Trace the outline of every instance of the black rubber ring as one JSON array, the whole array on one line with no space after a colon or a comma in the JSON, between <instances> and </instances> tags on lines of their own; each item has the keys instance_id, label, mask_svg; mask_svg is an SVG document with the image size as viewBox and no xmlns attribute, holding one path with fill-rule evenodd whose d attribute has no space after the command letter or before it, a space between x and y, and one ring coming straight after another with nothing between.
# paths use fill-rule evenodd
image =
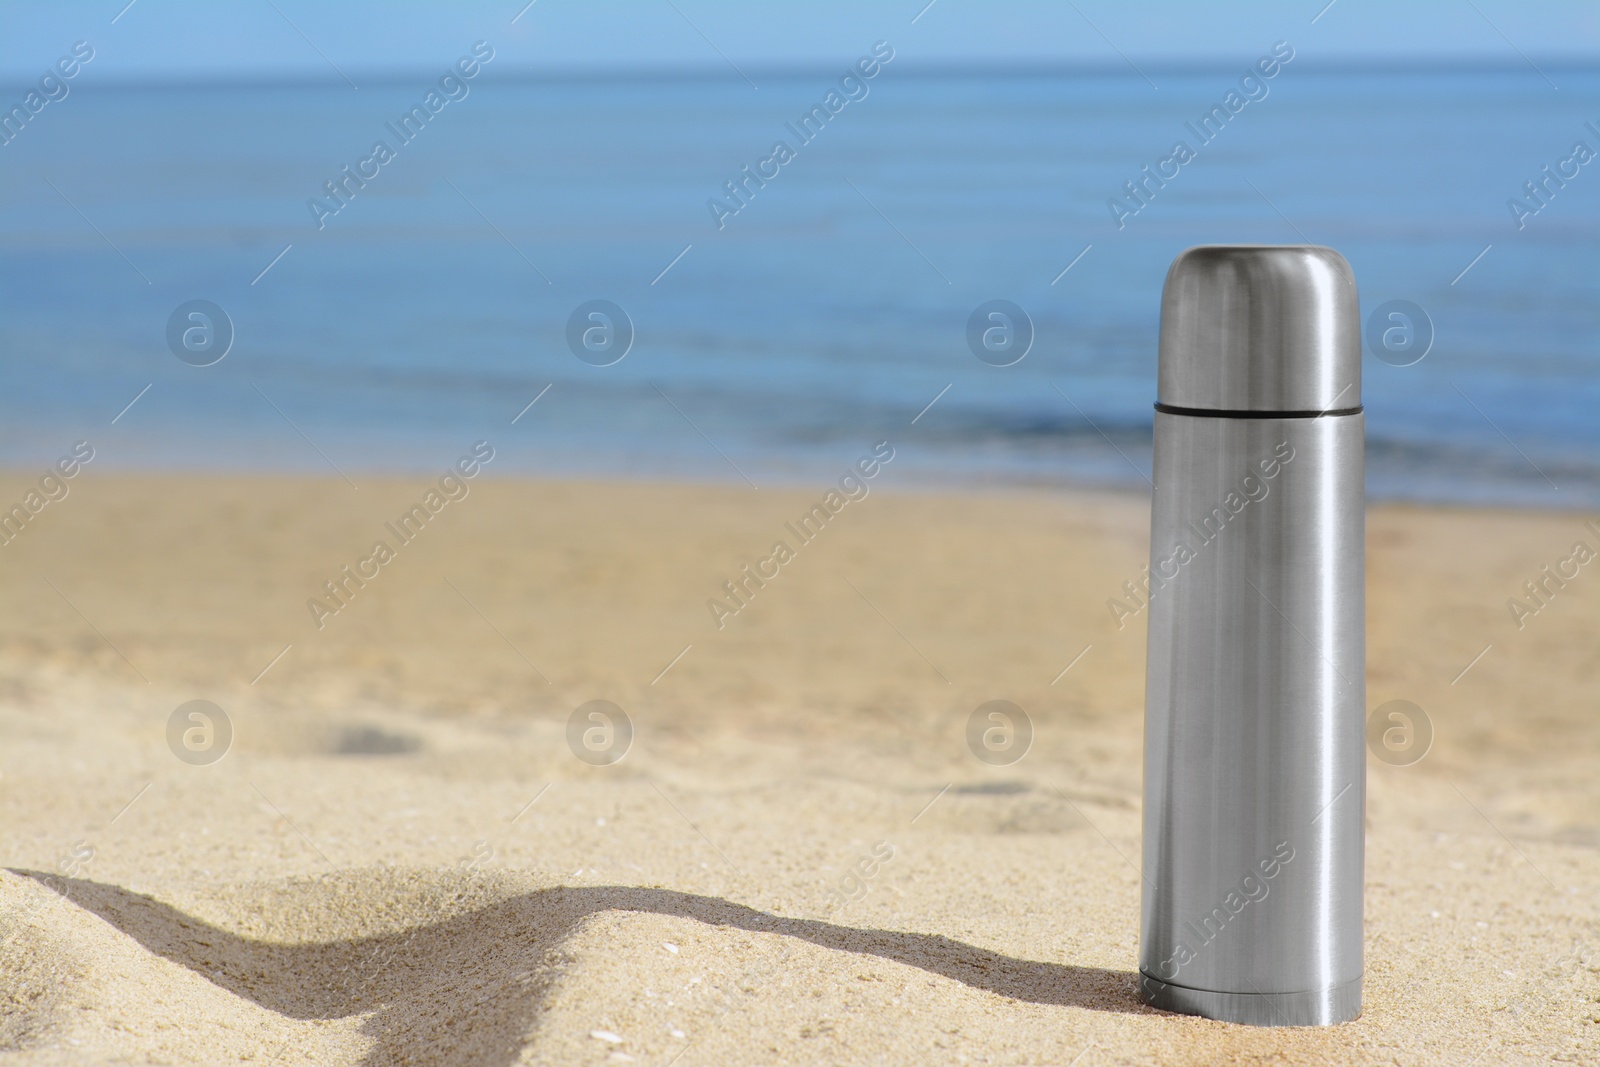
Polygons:
<instances>
[{"instance_id":1,"label":"black rubber ring","mask_svg":"<svg viewBox=\"0 0 1600 1067\"><path fill-rule=\"evenodd\" d=\"M1324 410L1274 411L1261 411L1226 409L1204 409L1174 406L1157 402L1154 406L1156 411L1168 414L1196 417L1243 419L1304 419L1361 414L1364 410L1363 406Z\"/></svg>"}]
</instances>

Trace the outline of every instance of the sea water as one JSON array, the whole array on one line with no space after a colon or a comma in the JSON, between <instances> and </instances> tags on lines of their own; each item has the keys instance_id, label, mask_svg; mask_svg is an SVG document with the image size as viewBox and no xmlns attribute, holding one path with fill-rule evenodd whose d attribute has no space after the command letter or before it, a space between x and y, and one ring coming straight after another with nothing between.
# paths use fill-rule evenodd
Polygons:
<instances>
[{"instance_id":1,"label":"sea water","mask_svg":"<svg viewBox=\"0 0 1600 1067\"><path fill-rule=\"evenodd\" d=\"M119 468L430 472L479 439L496 447L493 474L669 478L761 485L820 481L879 440L897 451L890 479L902 486L1060 484L1147 488L1161 282L1183 247L1218 242L1330 244L1351 261L1366 318L1396 300L1423 310L1379 323L1432 341L1363 361L1371 496L1591 508L1600 503L1600 166L1570 162L1578 141L1600 152L1600 70L1568 67L1326 68L1296 58L1229 110L1247 65L1133 70L932 71L889 62L838 110L814 117L844 70L749 71L759 90L737 76L541 78L488 69L416 131L395 125L435 85L436 71L369 83L80 85L0 149L0 464L29 468L90 440L99 470ZM222 307L234 331L226 357L207 367L179 361L166 339L172 312L195 298ZM574 310L595 299L620 307L632 343L619 361L577 358L568 339ZM977 358L968 319L993 299L1020 307L1033 339L1020 360Z\"/></svg>"}]
</instances>

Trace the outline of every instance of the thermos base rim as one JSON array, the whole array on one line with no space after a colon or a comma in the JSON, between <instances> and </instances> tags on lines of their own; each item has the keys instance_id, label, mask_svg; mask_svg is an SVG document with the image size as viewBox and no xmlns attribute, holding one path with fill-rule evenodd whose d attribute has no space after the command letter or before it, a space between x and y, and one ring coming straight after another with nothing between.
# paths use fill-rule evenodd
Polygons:
<instances>
[{"instance_id":1,"label":"thermos base rim","mask_svg":"<svg viewBox=\"0 0 1600 1067\"><path fill-rule=\"evenodd\" d=\"M1361 978L1320 990L1284 993L1243 993L1202 990L1174 985L1140 972L1140 998L1147 1004L1162 1010L1254 1026L1325 1026L1353 1020L1361 1013Z\"/></svg>"}]
</instances>

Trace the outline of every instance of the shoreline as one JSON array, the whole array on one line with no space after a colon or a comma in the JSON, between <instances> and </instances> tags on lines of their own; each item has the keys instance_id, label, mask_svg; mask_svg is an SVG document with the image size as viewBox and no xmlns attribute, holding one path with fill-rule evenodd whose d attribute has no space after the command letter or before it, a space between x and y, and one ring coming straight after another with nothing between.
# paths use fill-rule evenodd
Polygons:
<instances>
[{"instance_id":1,"label":"shoreline","mask_svg":"<svg viewBox=\"0 0 1600 1067\"><path fill-rule=\"evenodd\" d=\"M1037 495L1052 494L1107 496L1148 499L1149 485L1130 476L1128 480L979 475L968 477L928 474L924 469L902 466L903 481L884 481L881 490L893 495L940 496ZM620 467L599 469L536 469L503 462L497 468L484 470L488 481L542 484L637 486L674 486L699 489L750 488L737 474L693 476L686 468L661 474L631 472ZM95 474L106 478L127 479L271 482L292 481L314 484L341 482L341 475L319 462L293 468L119 464L98 450L92 466ZM1569 504L1534 498L1525 503L1493 496L1476 499L1465 495L1373 492L1369 485L1367 507L1557 515L1600 514L1600 500L1577 500ZM356 482L419 484L437 477L448 461L389 467L344 466L342 472ZM826 472L849 464L842 458L838 463L802 471L760 470L759 489L786 492L822 491L831 479ZM43 460L36 464L0 462L0 493L36 479L55 462Z\"/></svg>"}]
</instances>

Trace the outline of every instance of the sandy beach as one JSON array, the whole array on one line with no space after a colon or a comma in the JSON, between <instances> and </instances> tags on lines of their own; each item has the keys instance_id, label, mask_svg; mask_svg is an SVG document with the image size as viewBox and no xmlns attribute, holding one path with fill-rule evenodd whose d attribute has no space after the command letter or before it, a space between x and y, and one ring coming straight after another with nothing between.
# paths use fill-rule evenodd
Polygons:
<instances>
[{"instance_id":1,"label":"sandy beach","mask_svg":"<svg viewBox=\"0 0 1600 1067\"><path fill-rule=\"evenodd\" d=\"M1600 549L1589 515L1377 505L1368 520L1368 708L1401 698L1424 708L1436 735L1428 755L1408 767L1369 760L1365 1013L1330 1029L1254 1029L1159 1013L1136 998L1145 617L1107 609L1147 563L1148 499L1087 491L899 492L883 477L806 543L785 532L825 490L477 478L405 542L385 532L436 484L425 478L127 475L89 467L4 547L0 584L0 1063L498 1064L577 1063L1432 1064L1600 1063L1600 563L1587 565L1520 619L1506 605L1581 540ZM982 763L966 745L968 715L996 698L1016 702L1032 721L1032 745L1009 766ZM569 742L569 715L596 698L627 712L632 741L618 762L583 762ZM233 736L219 761L184 761L168 739L173 711L193 699L220 706ZM735 603L726 590L783 540L794 552ZM38 473L0 476L0 499L21 500ZM364 564L382 539L394 558Z\"/></svg>"}]
</instances>

